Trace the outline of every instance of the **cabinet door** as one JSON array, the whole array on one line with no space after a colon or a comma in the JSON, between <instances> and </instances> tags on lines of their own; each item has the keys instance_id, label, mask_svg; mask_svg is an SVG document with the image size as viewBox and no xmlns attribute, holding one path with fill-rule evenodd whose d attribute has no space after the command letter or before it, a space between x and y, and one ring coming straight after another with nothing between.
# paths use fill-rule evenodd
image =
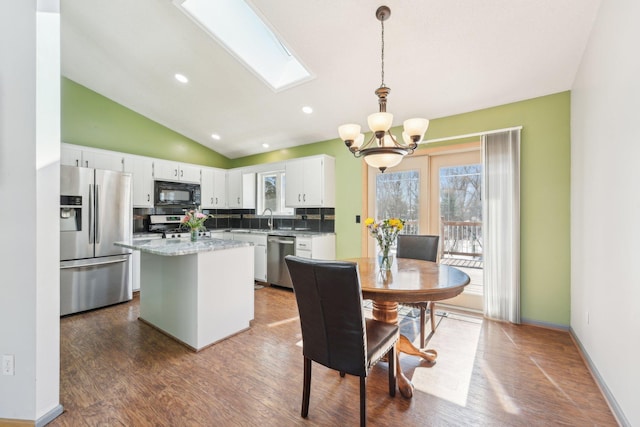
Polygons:
<instances>
[{"instance_id":1,"label":"cabinet door","mask_svg":"<svg viewBox=\"0 0 640 427\"><path fill-rule=\"evenodd\" d=\"M83 150L82 155L82 166L92 168L116 171L123 172L123 157L121 154L113 152L109 152L89 151Z\"/></svg>"},{"instance_id":2,"label":"cabinet door","mask_svg":"<svg viewBox=\"0 0 640 427\"><path fill-rule=\"evenodd\" d=\"M304 195L304 185L303 181L304 177L304 166L302 160L294 160L292 161L288 161L285 166L285 178L286 182L285 187L285 202L286 206L295 207L304 206L303 193Z\"/></svg>"},{"instance_id":3,"label":"cabinet door","mask_svg":"<svg viewBox=\"0 0 640 427\"><path fill-rule=\"evenodd\" d=\"M242 175L241 171L230 171L227 175L227 199L229 208L242 208Z\"/></svg>"},{"instance_id":4,"label":"cabinet door","mask_svg":"<svg viewBox=\"0 0 640 427\"><path fill-rule=\"evenodd\" d=\"M249 242L254 245L254 279L261 281L266 282L267 254L266 255L267 235L258 235L246 233L228 233L233 235L233 240L240 241Z\"/></svg>"},{"instance_id":5,"label":"cabinet door","mask_svg":"<svg viewBox=\"0 0 640 427\"><path fill-rule=\"evenodd\" d=\"M256 209L256 173L242 173L242 208L247 209Z\"/></svg>"},{"instance_id":6,"label":"cabinet door","mask_svg":"<svg viewBox=\"0 0 640 427\"><path fill-rule=\"evenodd\" d=\"M83 150L63 145L61 147L61 161L60 161L62 165L75 166L82 166L82 151Z\"/></svg>"},{"instance_id":7,"label":"cabinet door","mask_svg":"<svg viewBox=\"0 0 640 427\"><path fill-rule=\"evenodd\" d=\"M201 183L201 168L196 166L190 165L185 165L181 164L179 168L179 177L180 181L186 182L197 183Z\"/></svg>"},{"instance_id":8,"label":"cabinet door","mask_svg":"<svg viewBox=\"0 0 640 427\"><path fill-rule=\"evenodd\" d=\"M124 171L132 174L133 192L133 207L139 207L152 208L154 205L154 179L153 175L154 167L154 160L149 158L134 156L124 158Z\"/></svg>"},{"instance_id":9,"label":"cabinet door","mask_svg":"<svg viewBox=\"0 0 640 427\"><path fill-rule=\"evenodd\" d=\"M154 171L154 175L155 179L169 181L179 181L179 164L175 162L164 161L160 160L157 160L153 163L155 164Z\"/></svg>"},{"instance_id":10,"label":"cabinet door","mask_svg":"<svg viewBox=\"0 0 640 427\"><path fill-rule=\"evenodd\" d=\"M221 209L227 207L226 186L226 182L227 176L226 171L222 170L214 170L213 175L214 195L213 193L214 201L214 208Z\"/></svg>"},{"instance_id":11,"label":"cabinet door","mask_svg":"<svg viewBox=\"0 0 640 427\"><path fill-rule=\"evenodd\" d=\"M321 206L323 201L323 182L324 179L323 158L313 158L302 161L303 167L301 173L303 174L302 181L304 186L303 190L302 203L303 206Z\"/></svg>"},{"instance_id":12,"label":"cabinet door","mask_svg":"<svg viewBox=\"0 0 640 427\"><path fill-rule=\"evenodd\" d=\"M267 282L267 249L266 245L254 245L254 276L255 280L258 280L263 282Z\"/></svg>"},{"instance_id":13,"label":"cabinet door","mask_svg":"<svg viewBox=\"0 0 640 427\"><path fill-rule=\"evenodd\" d=\"M210 168L201 168L201 207L204 209L211 209L216 207L214 203L215 196L214 195L214 170Z\"/></svg>"}]
</instances>

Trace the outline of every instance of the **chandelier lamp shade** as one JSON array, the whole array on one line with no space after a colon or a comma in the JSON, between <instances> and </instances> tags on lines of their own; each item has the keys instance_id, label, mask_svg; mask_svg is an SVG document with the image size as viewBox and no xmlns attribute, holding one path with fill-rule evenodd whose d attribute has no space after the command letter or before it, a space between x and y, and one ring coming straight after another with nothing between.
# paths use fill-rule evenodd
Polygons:
<instances>
[{"instance_id":1,"label":"chandelier lamp shade","mask_svg":"<svg viewBox=\"0 0 640 427\"><path fill-rule=\"evenodd\" d=\"M368 115L367 122L372 134L370 138L365 143L365 137L361 130L361 126L356 124L346 124L339 126L338 131L340 137L355 157L363 157L367 164L378 169L382 172L399 164L405 155L412 154L422 140L430 122L423 118L413 118L404 121L404 129L401 142L390 132L394 115L386 111L386 103L390 88L384 85L384 21L389 18L391 12L387 6L380 6L376 11L376 17L381 23L381 86L374 91L378 98L379 112Z\"/></svg>"}]
</instances>

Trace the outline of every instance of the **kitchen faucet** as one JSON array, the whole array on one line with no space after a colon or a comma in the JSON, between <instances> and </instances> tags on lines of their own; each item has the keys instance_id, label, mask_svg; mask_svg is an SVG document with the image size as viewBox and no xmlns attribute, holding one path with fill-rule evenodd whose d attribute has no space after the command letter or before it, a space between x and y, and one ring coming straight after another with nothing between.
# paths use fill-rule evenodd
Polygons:
<instances>
[{"instance_id":1,"label":"kitchen faucet","mask_svg":"<svg viewBox=\"0 0 640 427\"><path fill-rule=\"evenodd\" d=\"M268 210L270 213L270 219L269 219L267 224L268 224L270 230L273 231L273 211L269 208L265 208L262 214L263 216Z\"/></svg>"}]
</instances>

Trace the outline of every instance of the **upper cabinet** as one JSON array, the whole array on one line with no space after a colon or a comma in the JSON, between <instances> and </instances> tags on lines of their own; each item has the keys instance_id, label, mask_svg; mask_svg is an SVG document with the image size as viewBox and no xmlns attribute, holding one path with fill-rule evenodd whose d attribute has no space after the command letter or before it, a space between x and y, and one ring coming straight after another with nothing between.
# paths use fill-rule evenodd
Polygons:
<instances>
[{"instance_id":1,"label":"upper cabinet","mask_svg":"<svg viewBox=\"0 0 640 427\"><path fill-rule=\"evenodd\" d=\"M241 170L231 170L227 172L227 196L228 208L232 208L255 209L256 205L256 187L256 174L244 172Z\"/></svg>"},{"instance_id":2,"label":"upper cabinet","mask_svg":"<svg viewBox=\"0 0 640 427\"><path fill-rule=\"evenodd\" d=\"M287 161L285 165L286 176L285 193L285 204L289 207L335 207L335 159L329 156L322 155L296 159Z\"/></svg>"},{"instance_id":3,"label":"upper cabinet","mask_svg":"<svg viewBox=\"0 0 640 427\"><path fill-rule=\"evenodd\" d=\"M202 167L201 184L201 207L204 209L218 209L225 208L227 204L226 195L226 171L221 169Z\"/></svg>"},{"instance_id":4,"label":"upper cabinet","mask_svg":"<svg viewBox=\"0 0 640 427\"><path fill-rule=\"evenodd\" d=\"M154 161L155 167L154 176L156 180L189 182L196 183L200 183L200 172L201 168L196 166L169 161L159 160Z\"/></svg>"},{"instance_id":5,"label":"upper cabinet","mask_svg":"<svg viewBox=\"0 0 640 427\"><path fill-rule=\"evenodd\" d=\"M72 146L65 144L61 144L61 164L65 165L119 171L123 171L124 155L121 153L105 150L86 148L80 148L76 146Z\"/></svg>"},{"instance_id":6,"label":"upper cabinet","mask_svg":"<svg viewBox=\"0 0 640 427\"><path fill-rule=\"evenodd\" d=\"M137 156L124 156L124 171L132 174L133 192L133 207L154 208L154 162L152 158Z\"/></svg>"}]
</instances>

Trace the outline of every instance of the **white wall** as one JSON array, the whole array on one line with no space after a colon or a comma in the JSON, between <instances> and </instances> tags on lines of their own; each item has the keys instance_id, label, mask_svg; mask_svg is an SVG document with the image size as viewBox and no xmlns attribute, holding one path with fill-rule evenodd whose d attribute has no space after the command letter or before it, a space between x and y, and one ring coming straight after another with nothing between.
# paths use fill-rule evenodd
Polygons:
<instances>
[{"instance_id":1,"label":"white wall","mask_svg":"<svg viewBox=\"0 0 640 427\"><path fill-rule=\"evenodd\" d=\"M3 1L0 10L0 223L5 226L0 251L0 354L15 355L15 376L0 375L0 418L31 420L42 423L61 410L59 403L59 232L57 220L59 201L59 123L60 111L59 88L59 27L58 0L37 1L39 10L54 10L54 13L36 13L36 1L13 0Z\"/></svg>"},{"instance_id":2,"label":"white wall","mask_svg":"<svg viewBox=\"0 0 640 427\"><path fill-rule=\"evenodd\" d=\"M571 293L571 327L622 414L622 424L640 425L640 364L638 360L640 353L640 85L640 56L637 49L640 36L640 3L636 0L604 0L602 4L572 90L571 125L572 134L571 211L572 278Z\"/></svg>"}]
</instances>

